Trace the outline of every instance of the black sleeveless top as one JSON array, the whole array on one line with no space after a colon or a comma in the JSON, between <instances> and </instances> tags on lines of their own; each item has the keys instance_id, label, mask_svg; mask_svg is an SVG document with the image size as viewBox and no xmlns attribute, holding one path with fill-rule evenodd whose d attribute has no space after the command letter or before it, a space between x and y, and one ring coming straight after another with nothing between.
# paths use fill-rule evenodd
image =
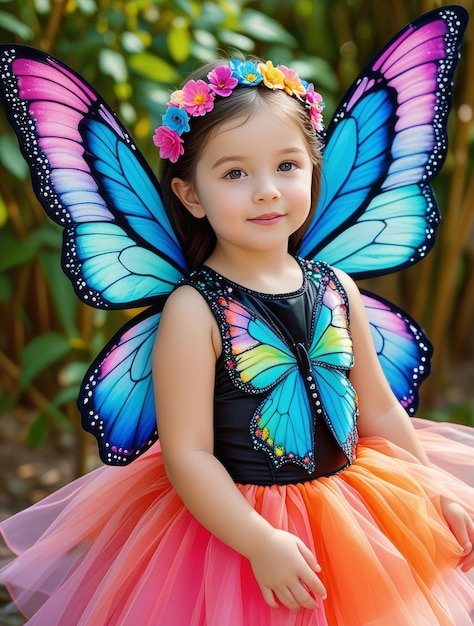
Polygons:
<instances>
[{"instance_id":1,"label":"black sleeveless top","mask_svg":"<svg viewBox=\"0 0 474 626\"><path fill-rule=\"evenodd\" d=\"M265 485L303 482L341 471L353 461L357 439L357 400L348 376L353 360L346 295L335 274L327 264L297 259L303 271L303 285L293 293L275 295L256 292L234 283L204 265L198 268L182 283L191 285L203 295L215 316L221 332L223 349L216 363L214 412L215 456L222 462L236 483Z\"/></svg>"}]
</instances>

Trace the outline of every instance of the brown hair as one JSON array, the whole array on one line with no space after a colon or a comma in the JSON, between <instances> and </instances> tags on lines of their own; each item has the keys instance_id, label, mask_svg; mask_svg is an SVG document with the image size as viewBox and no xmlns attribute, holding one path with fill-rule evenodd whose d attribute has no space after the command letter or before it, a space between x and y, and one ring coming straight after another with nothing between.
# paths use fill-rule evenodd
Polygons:
<instances>
[{"instance_id":1,"label":"brown hair","mask_svg":"<svg viewBox=\"0 0 474 626\"><path fill-rule=\"evenodd\" d=\"M250 88L237 88L229 98L216 98L213 110L204 116L192 118L190 131L182 135L184 152L175 164L166 159L161 162L160 177L163 199L170 221L183 247L190 269L194 268L206 260L216 245L216 237L206 217L197 219L186 209L172 190L171 184L174 177L187 181L192 181L200 154L221 123L245 113L250 117L258 106L266 106L274 113L298 123L306 140L308 149L313 165L310 214L305 222L289 239L289 252L295 254L302 237L313 215L319 197L322 159L321 150L321 143L311 124L309 114L302 104L282 91L269 89L262 85ZM219 65L226 64L225 60L210 62L193 73L187 78L196 80L204 79L210 71Z\"/></svg>"}]
</instances>

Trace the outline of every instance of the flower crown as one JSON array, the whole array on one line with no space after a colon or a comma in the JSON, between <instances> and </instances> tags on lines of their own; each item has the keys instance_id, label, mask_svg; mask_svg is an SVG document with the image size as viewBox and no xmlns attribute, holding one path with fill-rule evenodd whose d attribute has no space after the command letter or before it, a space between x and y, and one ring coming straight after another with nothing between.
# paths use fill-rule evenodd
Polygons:
<instances>
[{"instance_id":1,"label":"flower crown","mask_svg":"<svg viewBox=\"0 0 474 626\"><path fill-rule=\"evenodd\" d=\"M257 63L232 59L228 65L219 65L207 74L208 82L201 80L190 80L184 84L183 88L172 93L165 113L162 117L164 123L154 131L153 142L159 149L161 158L175 163L184 152L182 134L190 131L189 120L193 117L204 116L213 109L216 95L224 98L229 97L236 88L245 86L254 87L262 83L271 90L283 90L298 100L307 108L313 128L318 132L323 131L322 114L324 104L321 95L315 91L313 85L301 80L295 71L283 65L274 66L271 61Z\"/></svg>"}]
</instances>

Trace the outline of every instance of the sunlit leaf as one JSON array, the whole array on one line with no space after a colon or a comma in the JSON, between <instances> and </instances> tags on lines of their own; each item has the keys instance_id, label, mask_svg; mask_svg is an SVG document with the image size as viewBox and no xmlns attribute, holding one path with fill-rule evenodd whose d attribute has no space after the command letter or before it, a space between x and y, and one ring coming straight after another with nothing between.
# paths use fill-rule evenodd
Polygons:
<instances>
[{"instance_id":1,"label":"sunlit leaf","mask_svg":"<svg viewBox=\"0 0 474 626\"><path fill-rule=\"evenodd\" d=\"M167 41L169 51L174 60L179 63L184 61L189 57L191 49L191 36L187 24L182 20L178 21L176 19L168 34Z\"/></svg>"},{"instance_id":2,"label":"sunlit leaf","mask_svg":"<svg viewBox=\"0 0 474 626\"><path fill-rule=\"evenodd\" d=\"M139 53L130 56L129 63L130 68L145 77L158 81L169 83L179 81L180 76L174 67L154 54L147 52Z\"/></svg>"},{"instance_id":3,"label":"sunlit leaf","mask_svg":"<svg viewBox=\"0 0 474 626\"><path fill-rule=\"evenodd\" d=\"M62 403L67 402L64 398L68 397L68 399L75 399L80 385L87 370L90 364L83 362L76 361L71 363L67 363L61 370L59 373L59 382L65 390L72 387L76 388L76 396L69 398L67 394L61 395ZM56 402L58 402L58 397L56 397Z\"/></svg>"},{"instance_id":4,"label":"sunlit leaf","mask_svg":"<svg viewBox=\"0 0 474 626\"><path fill-rule=\"evenodd\" d=\"M333 92L337 92L340 88L339 78L329 63L323 59L318 57L309 57L302 59L300 58L293 61L291 66L305 79L314 82L317 88L322 87L326 90Z\"/></svg>"},{"instance_id":5,"label":"sunlit leaf","mask_svg":"<svg viewBox=\"0 0 474 626\"><path fill-rule=\"evenodd\" d=\"M253 51L255 47L255 41L249 37L245 35L235 32L231 30L224 29L220 29L219 33L220 39L222 42L229 46L237 49L245 53L248 53Z\"/></svg>"},{"instance_id":6,"label":"sunlit leaf","mask_svg":"<svg viewBox=\"0 0 474 626\"><path fill-rule=\"evenodd\" d=\"M34 0L35 9L36 9L38 13L43 14L48 14L48 13L51 9L51 1L49 0Z\"/></svg>"},{"instance_id":7,"label":"sunlit leaf","mask_svg":"<svg viewBox=\"0 0 474 626\"><path fill-rule=\"evenodd\" d=\"M129 53L135 53L142 52L145 48L143 40L137 33L131 32L126 32L122 34L122 43L125 50Z\"/></svg>"},{"instance_id":8,"label":"sunlit leaf","mask_svg":"<svg viewBox=\"0 0 474 626\"><path fill-rule=\"evenodd\" d=\"M296 39L275 20L258 11L251 9L246 9L241 14L239 22L241 32L242 32L255 39L267 42L280 42L292 47L297 45Z\"/></svg>"},{"instance_id":9,"label":"sunlit leaf","mask_svg":"<svg viewBox=\"0 0 474 626\"><path fill-rule=\"evenodd\" d=\"M195 28L193 32L193 42L208 48L211 52L213 50L217 47L218 43L216 38L213 34L206 30L199 29Z\"/></svg>"},{"instance_id":10,"label":"sunlit leaf","mask_svg":"<svg viewBox=\"0 0 474 626\"><path fill-rule=\"evenodd\" d=\"M125 101L120 103L119 109L120 117L123 123L124 123L129 127L136 122L137 114L135 109L129 101Z\"/></svg>"},{"instance_id":11,"label":"sunlit leaf","mask_svg":"<svg viewBox=\"0 0 474 626\"><path fill-rule=\"evenodd\" d=\"M208 62L210 57L214 57L218 55L217 49L209 49L207 46L199 44L193 41L192 44L191 49L193 57L199 61L204 62Z\"/></svg>"},{"instance_id":12,"label":"sunlit leaf","mask_svg":"<svg viewBox=\"0 0 474 626\"><path fill-rule=\"evenodd\" d=\"M202 7L202 11L200 16L199 23L200 27L210 29L219 25L225 20L226 14L221 7L217 4L213 2L208 1L203 3Z\"/></svg>"},{"instance_id":13,"label":"sunlit leaf","mask_svg":"<svg viewBox=\"0 0 474 626\"><path fill-rule=\"evenodd\" d=\"M109 49L102 49L99 54L99 67L104 74L112 76L117 83L125 83L128 77L128 70L126 62L122 54Z\"/></svg>"},{"instance_id":14,"label":"sunlit leaf","mask_svg":"<svg viewBox=\"0 0 474 626\"><path fill-rule=\"evenodd\" d=\"M11 14L0 10L0 27L20 37L21 39L29 41L33 38L34 34L33 30L23 22L21 21Z\"/></svg>"},{"instance_id":15,"label":"sunlit leaf","mask_svg":"<svg viewBox=\"0 0 474 626\"><path fill-rule=\"evenodd\" d=\"M26 162L22 156L16 139L13 134L6 134L1 136L0 137L0 161L3 166L17 178L21 180L25 179L28 175L28 167Z\"/></svg>"},{"instance_id":16,"label":"sunlit leaf","mask_svg":"<svg viewBox=\"0 0 474 626\"><path fill-rule=\"evenodd\" d=\"M197 18L202 8L202 4L200 1L184 0L174 0L177 7L178 7L189 17L193 19Z\"/></svg>"},{"instance_id":17,"label":"sunlit leaf","mask_svg":"<svg viewBox=\"0 0 474 626\"><path fill-rule=\"evenodd\" d=\"M97 10L97 5L95 1L96 0L76 0L78 6L82 13L86 15L93 15Z\"/></svg>"}]
</instances>

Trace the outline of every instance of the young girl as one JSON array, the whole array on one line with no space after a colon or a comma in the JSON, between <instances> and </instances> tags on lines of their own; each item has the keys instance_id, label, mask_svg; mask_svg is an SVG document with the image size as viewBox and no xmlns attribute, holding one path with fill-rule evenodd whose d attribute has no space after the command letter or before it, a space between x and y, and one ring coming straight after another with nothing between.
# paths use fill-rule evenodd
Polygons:
<instances>
[{"instance_id":1,"label":"young girl","mask_svg":"<svg viewBox=\"0 0 474 626\"><path fill-rule=\"evenodd\" d=\"M153 367L160 442L126 468L102 468L68 486L39 505L4 523L1 531L19 556L3 572L5 582L33 625L238 626L465 626L473 624L474 588L464 573L474 565L473 491L470 487L430 464L411 423L388 386L377 359L359 290L347 275L323 262L308 262L293 256L319 196L321 171L320 130L320 97L287 68L223 61L201 68L173 98L155 139L164 161L161 180L165 205L194 269L166 301L156 340ZM190 122L180 108L188 96L195 107ZM210 82L216 90L212 108L206 105ZM32 519L35 525L26 541L23 532Z\"/></svg>"}]
</instances>

